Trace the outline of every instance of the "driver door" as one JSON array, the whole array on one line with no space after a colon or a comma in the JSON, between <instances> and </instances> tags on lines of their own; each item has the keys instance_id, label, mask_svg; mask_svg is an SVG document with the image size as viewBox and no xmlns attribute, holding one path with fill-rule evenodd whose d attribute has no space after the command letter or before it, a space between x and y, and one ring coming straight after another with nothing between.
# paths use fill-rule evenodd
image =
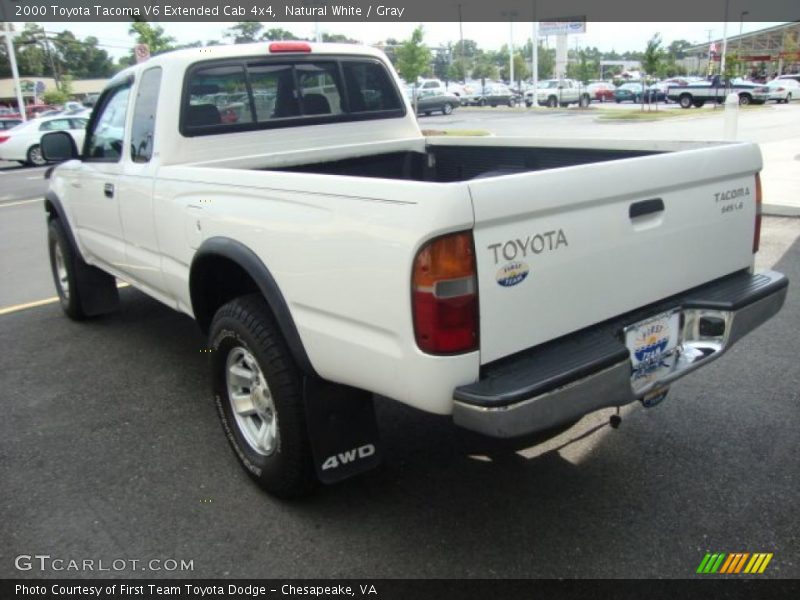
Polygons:
<instances>
[{"instance_id":1,"label":"driver door","mask_svg":"<svg viewBox=\"0 0 800 600\"><path fill-rule=\"evenodd\" d=\"M107 89L99 99L97 112L90 121L86 136L79 176L70 180L69 201L75 223L75 228L85 254L98 264L104 264L117 271L125 271L125 250L117 191L118 181L121 175L131 84L129 79L117 85Z\"/></svg>"}]
</instances>

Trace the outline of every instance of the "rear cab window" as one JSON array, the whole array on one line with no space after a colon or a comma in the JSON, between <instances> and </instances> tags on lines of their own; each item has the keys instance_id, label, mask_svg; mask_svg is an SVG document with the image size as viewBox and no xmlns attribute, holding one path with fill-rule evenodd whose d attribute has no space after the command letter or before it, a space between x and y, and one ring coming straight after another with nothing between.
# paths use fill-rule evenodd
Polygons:
<instances>
[{"instance_id":1,"label":"rear cab window","mask_svg":"<svg viewBox=\"0 0 800 600\"><path fill-rule=\"evenodd\" d=\"M180 131L185 136L192 136L336 122L398 117L405 116L405 105L393 79L381 61L366 57L298 57L273 56L197 63L187 71L181 108Z\"/></svg>"}]
</instances>

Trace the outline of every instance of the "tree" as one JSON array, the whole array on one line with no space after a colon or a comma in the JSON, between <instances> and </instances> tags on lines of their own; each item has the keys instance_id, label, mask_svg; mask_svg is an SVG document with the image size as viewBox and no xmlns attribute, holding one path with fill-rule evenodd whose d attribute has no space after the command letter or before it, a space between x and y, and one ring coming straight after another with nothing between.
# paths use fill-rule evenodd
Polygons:
<instances>
[{"instance_id":1,"label":"tree","mask_svg":"<svg viewBox=\"0 0 800 600\"><path fill-rule=\"evenodd\" d=\"M166 35L164 29L160 26L153 26L144 21L135 21L129 29L129 35L135 36L136 44L144 44L148 46L151 55L157 55L174 49L175 38ZM125 66L135 64L136 60L133 49L131 49L130 54L126 57L119 59L120 65Z\"/></svg>"},{"instance_id":2,"label":"tree","mask_svg":"<svg viewBox=\"0 0 800 600\"><path fill-rule=\"evenodd\" d=\"M687 49L693 45L688 41L684 39L678 39L680 40L675 40L670 43L667 49L667 53L676 60L682 59L686 57L686 53Z\"/></svg>"},{"instance_id":3,"label":"tree","mask_svg":"<svg viewBox=\"0 0 800 600\"><path fill-rule=\"evenodd\" d=\"M115 70L112 60L106 51L98 48L98 38L90 36L82 40L77 39L71 31L66 30L57 34L53 40L53 45L56 56L57 69L62 73L67 73L78 79L93 78L105 78L113 74Z\"/></svg>"},{"instance_id":4,"label":"tree","mask_svg":"<svg viewBox=\"0 0 800 600\"><path fill-rule=\"evenodd\" d=\"M61 80L60 85L60 89L56 90L48 90L42 95L42 99L45 104L56 105L62 105L72 99L72 78L68 75L64 75Z\"/></svg>"},{"instance_id":5,"label":"tree","mask_svg":"<svg viewBox=\"0 0 800 600\"><path fill-rule=\"evenodd\" d=\"M397 62L396 67L401 77L410 84L415 86L418 78L429 71L429 67L431 60L431 52L423 43L424 32L422 26L418 26L413 32L410 38L401 45L397 50Z\"/></svg>"},{"instance_id":6,"label":"tree","mask_svg":"<svg viewBox=\"0 0 800 600\"><path fill-rule=\"evenodd\" d=\"M642 67L647 75L654 76L658 73L659 67L663 59L663 52L661 35L657 33L647 42L647 46L641 59Z\"/></svg>"},{"instance_id":7,"label":"tree","mask_svg":"<svg viewBox=\"0 0 800 600\"><path fill-rule=\"evenodd\" d=\"M229 27L224 34L224 37L233 39L234 44L252 43L259 40L259 35L264 28L261 23L253 21L238 22L236 25Z\"/></svg>"},{"instance_id":8,"label":"tree","mask_svg":"<svg viewBox=\"0 0 800 600\"><path fill-rule=\"evenodd\" d=\"M588 53L581 49L578 53L576 62L572 62L567 65L567 76L587 85L589 81L598 74L599 67L599 63L588 59Z\"/></svg>"},{"instance_id":9,"label":"tree","mask_svg":"<svg viewBox=\"0 0 800 600\"><path fill-rule=\"evenodd\" d=\"M498 75L498 69L491 55L487 53L481 52L476 58L472 73L472 77L476 79L480 79L484 86L487 79L495 79Z\"/></svg>"},{"instance_id":10,"label":"tree","mask_svg":"<svg viewBox=\"0 0 800 600\"><path fill-rule=\"evenodd\" d=\"M322 41L326 43L341 43L360 44L361 42L342 34L330 34L323 32L322 35Z\"/></svg>"},{"instance_id":11,"label":"tree","mask_svg":"<svg viewBox=\"0 0 800 600\"><path fill-rule=\"evenodd\" d=\"M271 28L264 32L262 36L263 40L275 41L292 40L298 40L298 37L296 36L290 31L280 28Z\"/></svg>"},{"instance_id":12,"label":"tree","mask_svg":"<svg viewBox=\"0 0 800 600\"><path fill-rule=\"evenodd\" d=\"M435 50L433 61L433 73L436 78L443 80L449 80L451 60L450 47L445 48L439 48Z\"/></svg>"}]
</instances>

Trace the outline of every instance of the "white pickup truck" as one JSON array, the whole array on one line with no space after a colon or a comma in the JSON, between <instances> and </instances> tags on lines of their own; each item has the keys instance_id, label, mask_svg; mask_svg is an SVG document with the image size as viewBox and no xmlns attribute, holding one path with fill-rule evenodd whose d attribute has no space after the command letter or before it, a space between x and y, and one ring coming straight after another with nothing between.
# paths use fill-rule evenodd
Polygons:
<instances>
[{"instance_id":1,"label":"white pickup truck","mask_svg":"<svg viewBox=\"0 0 800 600\"><path fill-rule=\"evenodd\" d=\"M533 89L528 89L525 93L525 106L530 107L535 104L552 108L565 107L575 103L582 108L588 107L591 101L591 95L586 87L577 81L569 79L557 80L558 79L540 81L537 87L535 99Z\"/></svg>"},{"instance_id":2,"label":"white pickup truck","mask_svg":"<svg viewBox=\"0 0 800 600\"><path fill-rule=\"evenodd\" d=\"M118 306L117 278L191 317L207 332L213 394L226 436L247 471L267 490L285 497L305 492L317 481L333 482L374 466L381 456L372 402L375 393L431 413L450 415L458 426L495 438L514 438L561 428L600 408L662 399L671 382L718 357L741 337L780 311L788 286L783 274L752 272L760 232L760 153L756 144L595 141L487 137L477 138L423 137L391 65L379 51L350 45L268 43L184 50L158 56L121 72L110 81L93 112L81 152L64 132L47 134L41 142L45 158L56 163L46 198L52 271L63 310L74 320L106 313Z\"/></svg>"}]
</instances>

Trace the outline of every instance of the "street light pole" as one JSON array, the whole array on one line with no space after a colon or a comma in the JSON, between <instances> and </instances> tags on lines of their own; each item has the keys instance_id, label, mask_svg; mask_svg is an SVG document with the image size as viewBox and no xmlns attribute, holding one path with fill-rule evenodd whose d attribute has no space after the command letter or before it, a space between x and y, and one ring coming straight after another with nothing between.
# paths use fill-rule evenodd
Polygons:
<instances>
[{"instance_id":1,"label":"street light pole","mask_svg":"<svg viewBox=\"0 0 800 600\"><path fill-rule=\"evenodd\" d=\"M532 71L533 93L533 106L538 107L537 99L538 87L538 26L536 6L536 0L533 0L532 10L533 8L532 38Z\"/></svg>"},{"instance_id":2,"label":"street light pole","mask_svg":"<svg viewBox=\"0 0 800 600\"><path fill-rule=\"evenodd\" d=\"M729 10L729 0L725 0L725 6L723 28L722 52L721 56L720 71L720 80L724 77L725 72L725 68L727 45L727 25Z\"/></svg>"},{"instance_id":3,"label":"street light pole","mask_svg":"<svg viewBox=\"0 0 800 600\"><path fill-rule=\"evenodd\" d=\"M3 29L0 33L4 35L6 47L8 55L15 87L18 106L18 111L23 122L27 121L25 107L22 95L21 85L13 43L13 39L17 34L11 28L11 23L6 22Z\"/></svg>"}]
</instances>

